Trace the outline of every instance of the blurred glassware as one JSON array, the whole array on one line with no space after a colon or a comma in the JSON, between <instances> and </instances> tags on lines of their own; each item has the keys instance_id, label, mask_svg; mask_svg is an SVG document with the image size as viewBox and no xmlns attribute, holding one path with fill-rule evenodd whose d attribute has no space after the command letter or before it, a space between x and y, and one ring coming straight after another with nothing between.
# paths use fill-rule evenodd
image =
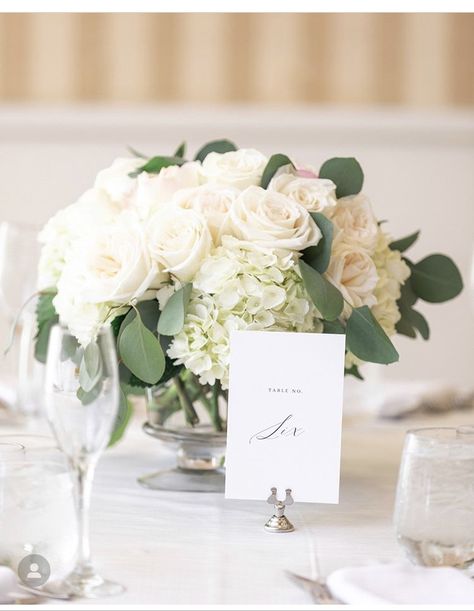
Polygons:
<instances>
[{"instance_id":1,"label":"blurred glassware","mask_svg":"<svg viewBox=\"0 0 474 611\"><path fill-rule=\"evenodd\" d=\"M38 230L32 226L7 222L1 222L0 227L0 304L9 320L14 321L21 307L36 290L37 266L40 250L38 239Z\"/></svg>"},{"instance_id":2,"label":"blurred glassware","mask_svg":"<svg viewBox=\"0 0 474 611\"><path fill-rule=\"evenodd\" d=\"M469 568L474 562L474 434L468 430L474 427L446 428L419 429L408 431L406 436L399 476L395 514L395 521L398 541L414 563L429 566L451 566L464 569Z\"/></svg>"},{"instance_id":3,"label":"blurred glassware","mask_svg":"<svg viewBox=\"0 0 474 611\"><path fill-rule=\"evenodd\" d=\"M124 590L121 585L107 581L97 574L91 563L89 541L89 508L93 476L98 459L109 442L119 409L119 387L117 359L114 340L110 328L104 328L99 331L95 345L97 349L94 359L96 366L91 387L86 394L80 383L80 365L85 351L65 327L57 325L51 329L46 368L45 393L46 412L59 446L67 456L77 478L79 542L77 564L61 585L62 591L75 596L90 598L119 594Z\"/></svg>"},{"instance_id":4,"label":"blurred glassware","mask_svg":"<svg viewBox=\"0 0 474 611\"><path fill-rule=\"evenodd\" d=\"M2 435L0 441L0 563L7 566L16 572L22 559L31 554L39 554L46 559L51 569L49 581L60 580L74 567L78 536L77 520L74 499L74 483L68 463L63 453L56 447L52 438L30 435ZM5 451L6 446L10 447L9 451Z\"/></svg>"},{"instance_id":5,"label":"blurred glassware","mask_svg":"<svg viewBox=\"0 0 474 611\"><path fill-rule=\"evenodd\" d=\"M8 326L12 329L18 316L15 332L15 340L12 347L15 370L13 376L17 390L14 404L8 406L20 415L37 415L41 410L41 393L44 367L34 359L34 337L36 333L35 299L31 299L36 289L37 269L40 251L38 240L38 230L32 226L7 222L1 222L0 227L0 307L4 314ZM8 397L0 397L5 403L9 403Z\"/></svg>"}]
</instances>

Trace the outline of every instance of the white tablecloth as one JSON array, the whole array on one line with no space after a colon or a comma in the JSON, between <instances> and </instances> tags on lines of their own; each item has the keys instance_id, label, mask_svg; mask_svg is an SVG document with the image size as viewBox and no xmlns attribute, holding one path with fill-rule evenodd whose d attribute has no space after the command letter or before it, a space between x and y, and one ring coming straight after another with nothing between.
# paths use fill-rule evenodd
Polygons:
<instances>
[{"instance_id":1,"label":"white tablecloth","mask_svg":"<svg viewBox=\"0 0 474 611\"><path fill-rule=\"evenodd\" d=\"M401 559L403 555L395 540L392 518L396 479L405 429L417 425L416 421L406 420L396 423L377 424L365 418L348 420L344 427L340 505L295 504L286 511L298 530L290 534L268 534L262 528L271 513L271 507L263 502L225 501L223 495L150 491L141 487L135 482L139 476L173 464L173 456L165 451L159 442L146 436L139 427L144 417L137 415L123 442L105 453L98 467L92 502L92 547L96 564L105 576L118 581L127 587L127 593L105 602L127 604L305 604L310 602L307 595L286 578L284 571L289 570L310 576L317 567L323 576L340 567ZM457 412L441 418L430 419L430 425L442 423L456 425L470 419ZM3 422L0 432L15 432Z\"/></svg>"}]
</instances>

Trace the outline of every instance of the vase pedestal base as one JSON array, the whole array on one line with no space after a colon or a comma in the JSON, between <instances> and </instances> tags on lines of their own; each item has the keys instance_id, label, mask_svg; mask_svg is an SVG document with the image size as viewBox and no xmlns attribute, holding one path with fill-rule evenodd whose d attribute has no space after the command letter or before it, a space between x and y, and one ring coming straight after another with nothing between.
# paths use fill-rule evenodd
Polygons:
<instances>
[{"instance_id":1,"label":"vase pedestal base","mask_svg":"<svg viewBox=\"0 0 474 611\"><path fill-rule=\"evenodd\" d=\"M140 477L137 481L144 487L155 490L161 490L185 492L201 492L222 493L224 490L225 478L223 469L208 470L184 469L177 467L173 469L160 471Z\"/></svg>"}]
</instances>

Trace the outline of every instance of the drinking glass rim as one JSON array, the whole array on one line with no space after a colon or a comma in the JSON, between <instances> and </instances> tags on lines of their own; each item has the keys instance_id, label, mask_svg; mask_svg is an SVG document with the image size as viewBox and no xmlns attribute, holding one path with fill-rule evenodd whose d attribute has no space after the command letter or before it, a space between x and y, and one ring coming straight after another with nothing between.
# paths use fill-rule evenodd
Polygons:
<instances>
[{"instance_id":1,"label":"drinking glass rim","mask_svg":"<svg viewBox=\"0 0 474 611\"><path fill-rule=\"evenodd\" d=\"M412 436L414 438L422 442L434 444L434 443L447 445L450 444L454 444L458 445L467 444L472 445L474 441L474 434L471 440L468 440L467 437L461 437L456 435L460 427L448 426L444 426L440 427L419 427L406 430L406 437ZM439 432L444 433L451 432L453 436L437 436L432 433ZM469 425L461 425L465 427Z\"/></svg>"}]
</instances>

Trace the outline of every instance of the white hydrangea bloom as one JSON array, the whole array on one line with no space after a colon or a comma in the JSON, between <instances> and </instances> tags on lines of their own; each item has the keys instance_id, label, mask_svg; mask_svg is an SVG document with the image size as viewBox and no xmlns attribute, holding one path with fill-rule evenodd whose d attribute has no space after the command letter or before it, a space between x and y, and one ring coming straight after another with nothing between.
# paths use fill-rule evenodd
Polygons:
<instances>
[{"instance_id":1,"label":"white hydrangea bloom","mask_svg":"<svg viewBox=\"0 0 474 611\"><path fill-rule=\"evenodd\" d=\"M410 268L403 260L400 252L395 250L391 250L389 246L390 240L389 236L379 229L379 233L373 258L377 270L378 280L374 293L377 302L372 308L372 312L386 333L390 336L396 333L395 325L400 319L400 313L396 302L400 298L401 288L410 275Z\"/></svg>"},{"instance_id":2,"label":"white hydrangea bloom","mask_svg":"<svg viewBox=\"0 0 474 611\"><path fill-rule=\"evenodd\" d=\"M204 262L193 283L193 290L183 330L174 338L168 350L168 355L178 364L182 364L198 376L202 384L213 384L219 379L225 389L228 385L229 345L231 331L243 329L304 332L321 331L323 326L316 318L316 310L305 290L299 272L295 255L286 251L257 248L242 244L229 236L224 238L223 246L216 248Z\"/></svg>"}]
</instances>

